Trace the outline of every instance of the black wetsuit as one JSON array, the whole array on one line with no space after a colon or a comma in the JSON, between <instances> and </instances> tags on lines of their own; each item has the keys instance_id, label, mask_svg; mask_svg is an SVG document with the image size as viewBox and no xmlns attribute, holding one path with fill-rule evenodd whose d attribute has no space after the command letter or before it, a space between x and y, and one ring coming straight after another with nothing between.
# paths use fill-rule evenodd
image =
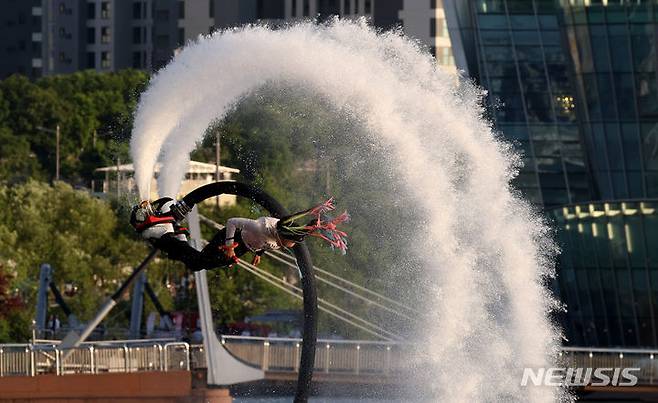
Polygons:
<instances>
[{"instance_id":1,"label":"black wetsuit","mask_svg":"<svg viewBox=\"0 0 658 403\"><path fill-rule=\"evenodd\" d=\"M226 229L221 229L213 238L201 251L196 250L185 241L175 238L176 234L167 234L152 242L154 246L167 254L168 258L183 262L190 270L195 271L211 269L221 267L227 267L235 262L231 259L227 258L224 252L221 248L225 243L226 233ZM237 230L233 240L239 244L234 250L235 255L239 257L250 251L244 244L241 238L240 231Z\"/></svg>"}]
</instances>

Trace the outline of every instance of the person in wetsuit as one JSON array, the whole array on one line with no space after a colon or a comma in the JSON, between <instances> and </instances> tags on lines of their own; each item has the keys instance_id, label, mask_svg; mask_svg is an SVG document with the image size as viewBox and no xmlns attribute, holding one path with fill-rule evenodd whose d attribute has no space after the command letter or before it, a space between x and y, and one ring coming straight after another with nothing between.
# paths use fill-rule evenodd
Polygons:
<instances>
[{"instance_id":1,"label":"person in wetsuit","mask_svg":"<svg viewBox=\"0 0 658 403\"><path fill-rule=\"evenodd\" d=\"M167 254L168 258L182 262L193 271L223 267L229 267L238 262L239 258L249 252L254 254L252 264L259 265L261 255L267 251L292 247L295 243L302 242L306 236L319 237L344 252L347 247L345 240L346 234L336 228L337 224L347 221L349 217L346 212L335 218L330 217L325 214L335 208L332 199L312 208L282 218L264 217L253 219L237 217L227 220L225 228L219 231L200 252L188 244L187 230L178 224L171 213L171 206L176 202L170 198L162 198L151 203L143 202L133 208L131 215L131 223L137 232L154 246ZM307 216L314 218L305 225L300 225L295 221Z\"/></svg>"}]
</instances>

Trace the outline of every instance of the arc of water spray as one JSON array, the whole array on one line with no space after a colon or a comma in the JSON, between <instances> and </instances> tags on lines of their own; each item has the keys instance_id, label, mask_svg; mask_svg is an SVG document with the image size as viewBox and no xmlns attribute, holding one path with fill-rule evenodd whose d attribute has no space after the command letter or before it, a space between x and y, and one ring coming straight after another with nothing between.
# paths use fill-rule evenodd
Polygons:
<instances>
[{"instance_id":1,"label":"arc of water spray","mask_svg":"<svg viewBox=\"0 0 658 403\"><path fill-rule=\"evenodd\" d=\"M437 337L426 339L427 354L433 358L430 383L446 401L491 401L546 402L561 396L561 390L523 388L518 384L523 367L551 367L559 338L547 316L553 303L541 282L552 273L552 247L546 224L510 190L509 182L518 169L519 157L497 139L489 122L482 118L482 91L466 83L455 87L455 78L437 69L433 60L414 43L394 33L378 33L361 23L334 21L326 25L301 24L274 31L261 27L250 27L208 36L185 48L166 69L160 72L140 101L131 148L141 195L147 196L154 162L162 151L165 162L159 180L161 195L175 195L192 150L212 121L223 118L232 104L244 95L270 81L299 84L340 108L348 104L361 119L372 144L382 143L393 151L385 163L393 167L402 189L414 199L413 208L428 219L413 242L425 269L440 293L431 297L427 330ZM455 383L456 377L467 381Z\"/></svg>"}]
</instances>

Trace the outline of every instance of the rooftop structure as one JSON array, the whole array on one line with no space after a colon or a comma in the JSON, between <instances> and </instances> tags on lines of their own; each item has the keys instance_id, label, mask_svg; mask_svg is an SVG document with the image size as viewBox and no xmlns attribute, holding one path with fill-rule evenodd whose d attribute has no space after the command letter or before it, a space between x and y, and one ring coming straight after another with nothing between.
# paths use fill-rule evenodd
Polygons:
<instances>
[{"instance_id":1,"label":"rooftop structure","mask_svg":"<svg viewBox=\"0 0 658 403\"><path fill-rule=\"evenodd\" d=\"M136 187L134 180L134 168L133 164L120 164L112 166L102 167L95 170L96 173L104 175L103 179L94 180L92 187L94 191L107 194L120 194L128 192L134 192ZM181 185L179 196L183 196L199 186L219 180L231 180L234 174L241 172L235 168L219 166L219 177L217 177L217 171L218 167L214 164L195 161L190 161L184 178ZM158 198L157 178L162 167L162 163L157 163L155 167L154 174L151 184L151 199ZM223 195L219 197L219 206L227 206L235 204L236 197L233 195Z\"/></svg>"}]
</instances>

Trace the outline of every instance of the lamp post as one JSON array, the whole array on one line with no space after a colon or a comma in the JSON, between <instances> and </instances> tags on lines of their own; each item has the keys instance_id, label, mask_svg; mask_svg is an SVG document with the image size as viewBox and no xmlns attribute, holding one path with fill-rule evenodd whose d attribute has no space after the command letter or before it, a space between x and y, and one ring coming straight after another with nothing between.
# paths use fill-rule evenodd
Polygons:
<instances>
[{"instance_id":1,"label":"lamp post","mask_svg":"<svg viewBox=\"0 0 658 403\"><path fill-rule=\"evenodd\" d=\"M55 176L54 181L59 181L60 177L60 128L59 123L54 130L39 126L38 125L36 129L41 131L55 134L56 138L56 163Z\"/></svg>"},{"instance_id":2,"label":"lamp post","mask_svg":"<svg viewBox=\"0 0 658 403\"><path fill-rule=\"evenodd\" d=\"M220 176L220 132L218 129L216 132L215 153L216 151L216 176L215 181L219 181L221 179ZM219 194L216 198L217 207L219 208L220 206L220 198Z\"/></svg>"}]
</instances>

